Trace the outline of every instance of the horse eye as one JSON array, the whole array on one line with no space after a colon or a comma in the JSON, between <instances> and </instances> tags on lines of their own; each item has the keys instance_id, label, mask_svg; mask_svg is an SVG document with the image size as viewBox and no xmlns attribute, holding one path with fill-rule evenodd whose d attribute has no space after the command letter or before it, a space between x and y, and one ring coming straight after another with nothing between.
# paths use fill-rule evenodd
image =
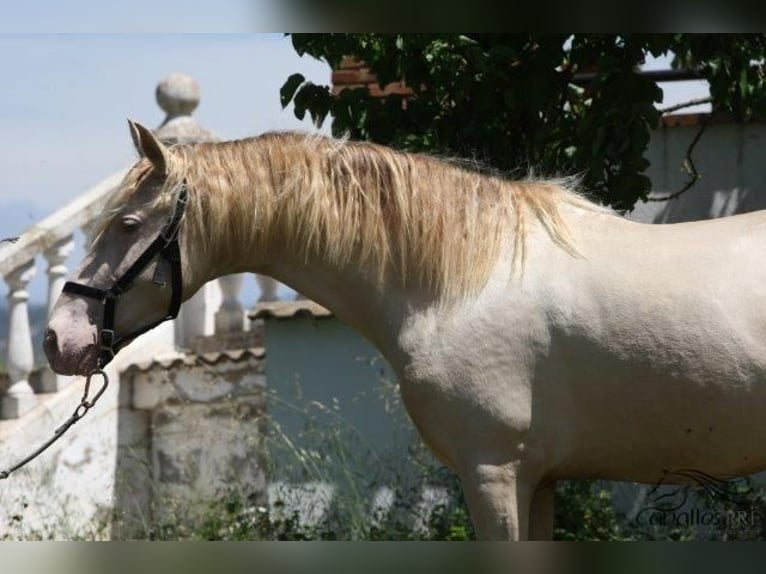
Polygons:
<instances>
[{"instance_id":1,"label":"horse eye","mask_svg":"<svg viewBox=\"0 0 766 574\"><path fill-rule=\"evenodd\" d=\"M125 216L121 221L122 225L125 230L130 231L134 230L139 227L141 223L140 219L134 216Z\"/></svg>"}]
</instances>

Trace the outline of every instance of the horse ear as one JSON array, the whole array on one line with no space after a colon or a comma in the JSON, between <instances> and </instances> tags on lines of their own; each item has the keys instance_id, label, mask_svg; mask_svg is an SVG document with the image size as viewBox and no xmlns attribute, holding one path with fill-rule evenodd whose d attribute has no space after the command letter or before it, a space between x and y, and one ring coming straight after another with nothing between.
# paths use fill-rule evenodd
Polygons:
<instances>
[{"instance_id":1,"label":"horse ear","mask_svg":"<svg viewBox=\"0 0 766 574\"><path fill-rule=\"evenodd\" d=\"M167 148L153 133L153 132L139 123L128 120L131 134L136 149L140 156L149 159L154 166L156 170L163 174L167 174L168 159L169 153Z\"/></svg>"}]
</instances>

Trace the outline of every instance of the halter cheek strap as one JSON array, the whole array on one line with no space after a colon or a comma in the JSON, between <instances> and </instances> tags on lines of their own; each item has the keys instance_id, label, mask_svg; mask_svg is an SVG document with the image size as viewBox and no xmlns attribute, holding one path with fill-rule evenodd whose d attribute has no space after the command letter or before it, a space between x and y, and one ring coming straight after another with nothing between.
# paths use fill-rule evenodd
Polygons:
<instances>
[{"instance_id":1,"label":"halter cheek strap","mask_svg":"<svg viewBox=\"0 0 766 574\"><path fill-rule=\"evenodd\" d=\"M146 332L167 320L174 319L178 314L182 299L182 272L178 231L188 200L188 193L185 180L181 187L172 217L155 239L137 259L109 289L102 289L74 282L66 282L62 292L98 300L104 305L102 325L99 334L100 353L98 361L100 369L107 365L123 345L128 341ZM116 305L120 297L132 288L135 280L149 265L156 256L159 256L158 267L166 263L170 269L171 289L171 298L166 316L158 320L115 339L114 325ZM163 274L155 272L155 282ZM161 279L160 284L166 283Z\"/></svg>"}]
</instances>

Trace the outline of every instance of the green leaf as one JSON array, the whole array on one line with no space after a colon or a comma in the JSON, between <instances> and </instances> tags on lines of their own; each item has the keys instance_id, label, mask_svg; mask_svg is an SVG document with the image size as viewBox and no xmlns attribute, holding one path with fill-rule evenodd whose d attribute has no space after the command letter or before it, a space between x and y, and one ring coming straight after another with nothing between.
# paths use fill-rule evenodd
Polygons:
<instances>
[{"instance_id":1,"label":"green leaf","mask_svg":"<svg viewBox=\"0 0 766 574\"><path fill-rule=\"evenodd\" d=\"M287 106L293 98L297 89L305 82L305 77L299 73L293 73L284 83L280 90L280 94L281 104L284 109Z\"/></svg>"}]
</instances>

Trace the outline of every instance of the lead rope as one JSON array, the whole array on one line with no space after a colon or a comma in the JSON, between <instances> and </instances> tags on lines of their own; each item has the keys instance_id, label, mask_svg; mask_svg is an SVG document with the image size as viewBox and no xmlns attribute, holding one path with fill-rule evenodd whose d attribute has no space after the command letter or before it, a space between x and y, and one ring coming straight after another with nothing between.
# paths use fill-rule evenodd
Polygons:
<instances>
[{"instance_id":1,"label":"lead rope","mask_svg":"<svg viewBox=\"0 0 766 574\"><path fill-rule=\"evenodd\" d=\"M48 448L55 442L72 426L78 421L95 405L97 401L103 394L107 388L109 381L107 374L102 370L97 368L90 372L86 379L84 391L80 403L69 418L59 427L54 432L54 436L47 441L27 457L8 469L0 472L0 480L6 479L14 472L27 464L38 456ZM96 394L90 400L89 398L91 379L94 375L101 375L103 378L103 384Z\"/></svg>"}]
</instances>

